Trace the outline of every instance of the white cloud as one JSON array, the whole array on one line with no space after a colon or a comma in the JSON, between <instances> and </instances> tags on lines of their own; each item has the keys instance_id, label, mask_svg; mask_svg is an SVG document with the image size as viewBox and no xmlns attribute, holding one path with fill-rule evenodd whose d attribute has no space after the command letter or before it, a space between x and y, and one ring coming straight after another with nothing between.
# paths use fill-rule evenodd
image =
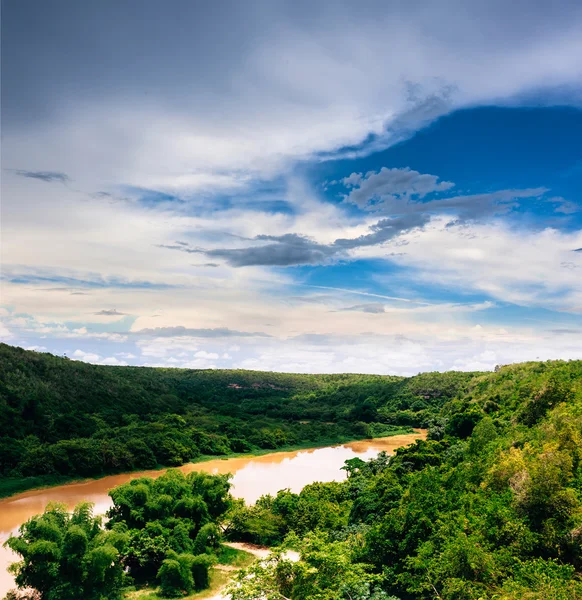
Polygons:
<instances>
[{"instance_id":1,"label":"white cloud","mask_svg":"<svg viewBox=\"0 0 582 600\"><path fill-rule=\"evenodd\" d=\"M194 352L198 350L199 340L187 337L182 337L178 338L156 338L149 340L138 340L136 343L141 353L142 357L163 359L170 358L181 351Z\"/></svg>"},{"instance_id":2,"label":"white cloud","mask_svg":"<svg viewBox=\"0 0 582 600\"><path fill-rule=\"evenodd\" d=\"M10 339L14 337L13 335L7 327L2 323L0 323L0 341L7 341L12 340Z\"/></svg>"},{"instance_id":3,"label":"white cloud","mask_svg":"<svg viewBox=\"0 0 582 600\"><path fill-rule=\"evenodd\" d=\"M207 359L214 360L219 358L219 354L211 352L207 352L202 350L195 353L194 356L196 358L202 358Z\"/></svg>"},{"instance_id":4,"label":"white cloud","mask_svg":"<svg viewBox=\"0 0 582 600\"><path fill-rule=\"evenodd\" d=\"M481 292L501 301L510 302L524 306L541 306L555 310L580 311L582 307L582 257L571 251L582 244L582 231L562 232L552 228L534 231L512 227L499 221L461 226L446 226L446 221L437 219L420 235L407 237L404 251L393 258L398 264L416 269L414 277L452 289L463 291Z\"/></svg>"},{"instance_id":5,"label":"white cloud","mask_svg":"<svg viewBox=\"0 0 582 600\"><path fill-rule=\"evenodd\" d=\"M582 350L577 341L582 331L567 334L558 339L555 334L516 329L506 330L495 327L480 326L476 328L455 327L450 329L429 327L425 335L399 336L357 336L351 337L331 336L316 343L298 340L271 344L268 348L258 349L255 356L234 362L234 368L311 373L325 373L344 372L412 375L422 371L469 370L491 370L497 365L532 360L565 359L582 359Z\"/></svg>"},{"instance_id":6,"label":"white cloud","mask_svg":"<svg viewBox=\"0 0 582 600\"><path fill-rule=\"evenodd\" d=\"M371 135L375 150L399 140L429 120L459 107L514 103L528 93L563 90L562 102L579 105L582 99L572 93L582 76L582 10L574 3L531 7L527 2L455 2L445 4L317 4L306 21L290 6L235 3L221 14L181 20L184 27L170 27L173 12L159 8L160 28L175 32L161 44L142 33L148 22L128 13L121 2L112 18L104 4L88 17L47 10L39 31L24 13L19 28L11 28L23 64L13 72L30 74L4 86L13 99L3 103L3 266L3 302L15 310L4 314L0 336L14 343L50 347L51 341L72 338L89 350L76 358L111 364L126 360L207 368L217 364L305 370L366 370L390 372L455 365L454 353L432 341L441 339L471 364L491 364L491 351L500 359L530 356L536 343L561 356L571 347L568 336L552 342L512 331L513 343L500 333L468 331L480 312L491 308L486 299L570 311L582 310L580 256L570 251L582 246L581 234L512 229L499 223L448 227L436 217L425 229L372 246L345 248L345 257L386 259L414 270L417 280L482 297L467 303L419 303L404 307L393 292L396 275L379 277L389 294L357 288L358 294L381 296L383 310L352 310L355 294L328 289L324 296L296 286L293 275L256 266L234 269L224 265L207 269L197 253L173 252L161 247L184 239L191 249L239 248L258 235L302 234L322 245L368 235L378 218L361 218L319 198L294 171L299 160L327 160L348 144L356 156L368 151L356 146ZM437 192L436 211L467 219L507 211L515 198L532 199L546 192L540 188L451 196L452 183L412 169L388 169L346 178L357 205L369 208L369 198L378 197L386 213ZM138 330L176 327L267 332L273 339L208 340L189 336L139 338ZM355 338L367 331L414 341L371 341L316 347L293 339L302 334ZM236 204L262 195L288 201L294 211L267 215ZM138 201L140 192L127 186L177 193L185 202L154 207ZM64 18L86 43L71 50L67 36L51 36L52 27ZM116 331L107 315L94 314L111 306L125 314ZM573 202L554 198L557 209L572 215ZM45 172L43 177L22 177L10 168ZM217 194L232 207L215 212ZM216 27L231 33L216 46ZM127 45L110 44L121 32ZM131 79L119 70L132 64ZM276 183L277 193L260 191ZM290 299L299 288L303 300Z\"/></svg>"},{"instance_id":7,"label":"white cloud","mask_svg":"<svg viewBox=\"0 0 582 600\"><path fill-rule=\"evenodd\" d=\"M104 5L91 19L66 15L88 44L71 48L66 37L57 40L46 36L57 14L46 13L46 28L37 31L22 24L20 46L27 49L27 35L43 46L44 54L23 52L20 58L33 74L15 81L13 93L42 98L51 118L28 128L10 128L3 133L11 167L65 172L75 181L120 183L171 190L231 189L246 185L251 179L283 173L295 161L364 141L371 133L399 141L401 130L419 125L413 120L402 123L403 115L413 114L419 105L440 95L446 99L433 116L455 107L504 102L545 87L566 89L580 80L582 43L579 34L582 16L575 3L564 2L549 11L539 4L534 11L528 3L473 2L469 5L460 1L437 6L425 3L421 9L403 4L371 4L365 11L350 5L320 4L307 21L282 5L245 7L244 19L235 4L219 15L201 14L192 6L182 17L189 35L176 26L175 15L159 6L152 20L174 34L159 44L141 30L149 22L136 23L133 15L119 9L112 15ZM122 27L128 43L118 49L114 62L99 48L110 46L113 22ZM204 39L217 26L237 33L209 53ZM53 78L33 77L55 55L64 63ZM132 87L119 74L119 64L132 64ZM4 109L9 117L25 108L9 102ZM93 93L95 77L101 82L98 101ZM195 62L189 58L204 53L209 60Z\"/></svg>"},{"instance_id":8,"label":"white cloud","mask_svg":"<svg viewBox=\"0 0 582 600\"><path fill-rule=\"evenodd\" d=\"M77 348L71 355L71 358L85 362L96 364L114 366L127 366L128 362L122 361L117 358L113 356L103 358L102 356L93 352L86 352Z\"/></svg>"},{"instance_id":9,"label":"white cloud","mask_svg":"<svg viewBox=\"0 0 582 600\"><path fill-rule=\"evenodd\" d=\"M100 361L101 357L97 354L91 352L87 352L77 349L72 353L72 358L78 359L87 362L91 362L95 363Z\"/></svg>"},{"instance_id":10,"label":"white cloud","mask_svg":"<svg viewBox=\"0 0 582 600\"><path fill-rule=\"evenodd\" d=\"M117 366L127 366L128 363L120 360L115 357L107 357L103 359L102 359L100 363L100 364L104 365Z\"/></svg>"}]
</instances>

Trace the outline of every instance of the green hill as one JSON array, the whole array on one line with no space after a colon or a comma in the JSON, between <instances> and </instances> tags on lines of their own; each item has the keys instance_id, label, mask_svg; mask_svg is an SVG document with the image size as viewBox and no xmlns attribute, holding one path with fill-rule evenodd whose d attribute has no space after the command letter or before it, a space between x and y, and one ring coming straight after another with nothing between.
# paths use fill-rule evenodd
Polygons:
<instances>
[{"instance_id":1,"label":"green hill","mask_svg":"<svg viewBox=\"0 0 582 600\"><path fill-rule=\"evenodd\" d=\"M357 458L347 461L348 479L342 483L313 483L296 495L287 490L260 499L253 507L231 499L228 510L217 519L224 536L236 541L286 545L300 552L298 562L287 562L282 554L241 574L230 591L234 600L257 598L392 600L582 600L582 361L554 361L503 366L492 373L429 373L410 378L349 375L311 376L229 371L194 371L93 366L0 345L3 482L30 483L27 474L48 464L50 477L92 474L153 462L178 463L200 453L219 453L314 441L329 436L358 436L409 424L429 425L428 439L365 463ZM148 574L157 573L183 546L174 512L184 510L179 486L166 486L162 477L157 485L165 486L163 501L146 502L152 480L138 480L112 491L131 542L111 564L121 573L130 568L154 535L161 552L148 555ZM166 480L187 480L171 471ZM130 522L132 514L140 518L138 529ZM24 548L18 539L12 545Z\"/></svg>"},{"instance_id":2,"label":"green hill","mask_svg":"<svg viewBox=\"0 0 582 600\"><path fill-rule=\"evenodd\" d=\"M92 477L115 472L151 468L161 465L176 466L203 455L216 455L337 442L404 431L411 426L425 427L438 415L443 403L460 395L477 374L467 373L429 373L410 378L361 375L303 375L231 370L200 370L98 366L0 344L0 495L72 477Z\"/></svg>"},{"instance_id":3,"label":"green hill","mask_svg":"<svg viewBox=\"0 0 582 600\"><path fill-rule=\"evenodd\" d=\"M317 598L356 598L370 600L578 600L582 599L582 361L514 364L473 378L463 393L443 405L440 415L429 431L428 439L398 450L393 458L382 456L367 463L353 458L346 466L350 474L347 482L309 485L298 495L283 490L275 497L263 497L255 506L242 508L231 522L229 534L234 538L275 543L285 540L301 553L301 561L289 565L279 559L240 577L232 593L233 600L261 597L253 589L298 600Z\"/></svg>"}]
</instances>

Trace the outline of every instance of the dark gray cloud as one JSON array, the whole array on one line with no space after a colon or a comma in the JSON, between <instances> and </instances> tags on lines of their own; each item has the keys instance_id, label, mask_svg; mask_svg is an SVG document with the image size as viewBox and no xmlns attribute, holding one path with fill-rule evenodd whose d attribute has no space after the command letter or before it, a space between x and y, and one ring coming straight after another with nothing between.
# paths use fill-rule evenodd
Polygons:
<instances>
[{"instance_id":1,"label":"dark gray cloud","mask_svg":"<svg viewBox=\"0 0 582 600\"><path fill-rule=\"evenodd\" d=\"M175 326L171 327L145 328L131 333L131 335L137 336L160 337L187 337L210 338L250 337L272 337L264 332L246 332L234 330L227 328L215 328L211 329L205 328L189 328L182 326Z\"/></svg>"},{"instance_id":2,"label":"dark gray cloud","mask_svg":"<svg viewBox=\"0 0 582 600\"><path fill-rule=\"evenodd\" d=\"M341 311L351 311L368 313L373 314L381 314L385 313L385 308L383 304L379 303L368 303L366 304L361 304L348 307L341 309Z\"/></svg>"},{"instance_id":3,"label":"dark gray cloud","mask_svg":"<svg viewBox=\"0 0 582 600\"><path fill-rule=\"evenodd\" d=\"M553 335L580 335L582 332L582 330L578 329L568 328L561 328L557 329L553 329L549 331Z\"/></svg>"},{"instance_id":4,"label":"dark gray cloud","mask_svg":"<svg viewBox=\"0 0 582 600\"><path fill-rule=\"evenodd\" d=\"M418 172L409 168L392 168L382 167L379 172L354 173L342 180L343 185L351 189L344 201L355 205L364 210L390 212L383 210L384 205L388 206L401 200L420 199L431 193L446 191L454 187L454 183L446 181L439 181L438 176Z\"/></svg>"},{"instance_id":5,"label":"dark gray cloud","mask_svg":"<svg viewBox=\"0 0 582 600\"><path fill-rule=\"evenodd\" d=\"M268 241L272 243L242 248L229 248L206 250L199 248L194 248L179 244L159 245L158 247L189 253L202 253L209 257L222 259L232 266L236 267L253 266L287 266L303 264L316 264L324 262L338 251L331 246L319 244L308 238L297 234L286 234L281 236L261 235L257 236L252 240L261 242ZM205 263L209 266L218 266L217 263Z\"/></svg>"},{"instance_id":6,"label":"dark gray cloud","mask_svg":"<svg viewBox=\"0 0 582 600\"><path fill-rule=\"evenodd\" d=\"M191 253L195 254L204 253L204 250L199 248L194 248L183 245L183 243L176 243L172 244L158 244L157 247L162 248L181 251L182 252Z\"/></svg>"},{"instance_id":7,"label":"dark gray cloud","mask_svg":"<svg viewBox=\"0 0 582 600\"><path fill-rule=\"evenodd\" d=\"M232 266L237 267L261 265L266 266L287 266L305 264L317 264L325 262L338 251L331 246L319 244L306 237L296 234L288 234L281 236L260 235L254 238L258 241L272 241L273 243L251 247L231 249L219 249L206 251L206 256L224 259Z\"/></svg>"},{"instance_id":8,"label":"dark gray cloud","mask_svg":"<svg viewBox=\"0 0 582 600\"><path fill-rule=\"evenodd\" d=\"M343 201L366 211L392 215L408 215L422 213L437 214L441 213L455 215L459 221L476 220L506 213L518 206L520 200L541 197L547 192L547 188L510 189L478 194L460 195L446 198L438 197L425 201L421 201L427 196L448 191L455 185L451 182L440 181L436 175L422 174L409 168L397 169L390 169L383 167L379 172L353 173L341 181L350 190ZM562 199L556 199L557 209L563 212L572 210L571 203L567 203Z\"/></svg>"},{"instance_id":9,"label":"dark gray cloud","mask_svg":"<svg viewBox=\"0 0 582 600\"><path fill-rule=\"evenodd\" d=\"M425 214L412 214L399 217L383 219L370 227L372 233L364 235L351 239L339 239L334 242L333 247L341 249L353 249L366 246L371 246L381 244L391 240L401 234L407 231L425 226L430 221L430 217Z\"/></svg>"},{"instance_id":10,"label":"dark gray cloud","mask_svg":"<svg viewBox=\"0 0 582 600\"><path fill-rule=\"evenodd\" d=\"M16 174L22 177L40 180L48 183L55 182L66 183L70 181L70 179L66 174L61 172L43 171L35 171L19 170L15 170Z\"/></svg>"},{"instance_id":11,"label":"dark gray cloud","mask_svg":"<svg viewBox=\"0 0 582 600\"><path fill-rule=\"evenodd\" d=\"M426 60L408 61L406 45L399 61L385 61L385 55L376 55L385 70L400 63L412 70L416 62L425 63L434 53L435 65L429 64L428 72L439 76L439 57L453 55L471 65L473 58L502 48L506 53L546 43L558 32L569 39L580 20L579 4L574 0L558 0L553 3L519 0L509 3L498 0L447 3L439 9L425 2L421 11L405 3L389 3L371 0L362 5L346 2L292 0L260 0L244 3L228 0L217 3L173 0L169 9L157 0L140 0L140 18L135 18L135 3L127 0L101 0L97 2L19 0L3 3L2 26L3 54L3 111L23 122L66 110L62 105L62 98L94 99L96 90L107 93L114 88L120 97L151 95L166 103L182 106L193 99L210 104L217 95L232 91L233 81L257 48L262 49L271 37L292 41L303 33L302 41L312 40L315 49L319 34L325 43L321 50L328 55L333 49L332 40L341 40L338 46L348 53L356 40L371 44L378 38L393 40L389 48L395 50L404 42L399 34L406 27L407 37L415 41L424 31L432 31L432 45L421 55ZM363 52L358 66L370 68L370 53ZM409 94L413 102L416 94L413 86ZM437 107L428 111L430 115L440 112ZM261 81L250 81L252 90ZM352 60L358 60L357 52L352 52ZM273 81L274 93L280 91Z\"/></svg>"},{"instance_id":12,"label":"dark gray cloud","mask_svg":"<svg viewBox=\"0 0 582 600\"><path fill-rule=\"evenodd\" d=\"M424 210L445 213L450 212L456 214L460 221L478 220L483 218L506 213L519 206L520 200L538 198L544 195L549 189L540 187L523 189L503 190L489 193L457 196L445 199L438 199L428 203L423 203Z\"/></svg>"},{"instance_id":13,"label":"dark gray cloud","mask_svg":"<svg viewBox=\"0 0 582 600\"><path fill-rule=\"evenodd\" d=\"M58 290L102 289L112 288L123 289L171 289L178 286L144 280L136 280L118 277L104 277L100 275L93 275L89 277L79 278L72 276L40 269L26 272L21 272L12 265L4 265L3 272L0 276L0 279L13 284L32 285L41 285L54 284L55 287L48 289Z\"/></svg>"},{"instance_id":14,"label":"dark gray cloud","mask_svg":"<svg viewBox=\"0 0 582 600\"><path fill-rule=\"evenodd\" d=\"M431 217L421 214L412 214L400 217L383 219L369 228L371 233L350 239L337 239L331 244L321 244L305 236L293 233L277 236L264 234L256 236L252 241L269 243L241 248L226 248L206 250L186 246L181 244L159 245L158 247L189 253L203 253L207 256L224 260L233 267L257 266L285 266L321 264L345 254L348 250L385 243L403 233L427 224Z\"/></svg>"},{"instance_id":15,"label":"dark gray cloud","mask_svg":"<svg viewBox=\"0 0 582 600\"><path fill-rule=\"evenodd\" d=\"M575 252L582 252L582 248L577 248L579 249L572 250Z\"/></svg>"},{"instance_id":16,"label":"dark gray cloud","mask_svg":"<svg viewBox=\"0 0 582 600\"><path fill-rule=\"evenodd\" d=\"M95 315L106 316L123 316L129 314L118 311L117 309L104 309L102 310L94 313Z\"/></svg>"}]
</instances>

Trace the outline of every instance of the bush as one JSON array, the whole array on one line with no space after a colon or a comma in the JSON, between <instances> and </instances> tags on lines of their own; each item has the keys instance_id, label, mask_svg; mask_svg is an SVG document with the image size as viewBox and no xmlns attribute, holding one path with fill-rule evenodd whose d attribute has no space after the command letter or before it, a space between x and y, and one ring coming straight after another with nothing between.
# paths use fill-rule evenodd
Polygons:
<instances>
[{"instance_id":1,"label":"bush","mask_svg":"<svg viewBox=\"0 0 582 600\"><path fill-rule=\"evenodd\" d=\"M194 581L194 589L197 591L208 588L210 584L209 575L209 570L213 563L213 558L203 553L202 555L194 556L191 562L191 571Z\"/></svg>"},{"instance_id":2,"label":"bush","mask_svg":"<svg viewBox=\"0 0 582 600\"><path fill-rule=\"evenodd\" d=\"M185 569L183 564L176 559L169 558L164 560L158 572L157 576L160 581L160 590L162 595L169 598L179 597L191 592L193 588L193 580L192 575L189 569Z\"/></svg>"}]
</instances>

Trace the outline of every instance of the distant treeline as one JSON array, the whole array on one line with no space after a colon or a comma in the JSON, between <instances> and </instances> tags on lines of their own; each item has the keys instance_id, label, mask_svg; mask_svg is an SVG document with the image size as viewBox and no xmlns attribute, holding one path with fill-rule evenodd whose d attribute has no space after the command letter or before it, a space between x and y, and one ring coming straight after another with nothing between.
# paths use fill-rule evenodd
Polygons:
<instances>
[{"instance_id":1,"label":"distant treeline","mask_svg":"<svg viewBox=\"0 0 582 600\"><path fill-rule=\"evenodd\" d=\"M361 375L302 375L233 370L199 370L98 366L0 344L0 496L41 484L58 482L69 477L93 477L122 471L180 465L203 455L221 455L345 441L349 439L388 435L415 427L426 427L433 421L443 404L463 391L476 374L464 373L429 373L410 378Z\"/></svg>"}]
</instances>

